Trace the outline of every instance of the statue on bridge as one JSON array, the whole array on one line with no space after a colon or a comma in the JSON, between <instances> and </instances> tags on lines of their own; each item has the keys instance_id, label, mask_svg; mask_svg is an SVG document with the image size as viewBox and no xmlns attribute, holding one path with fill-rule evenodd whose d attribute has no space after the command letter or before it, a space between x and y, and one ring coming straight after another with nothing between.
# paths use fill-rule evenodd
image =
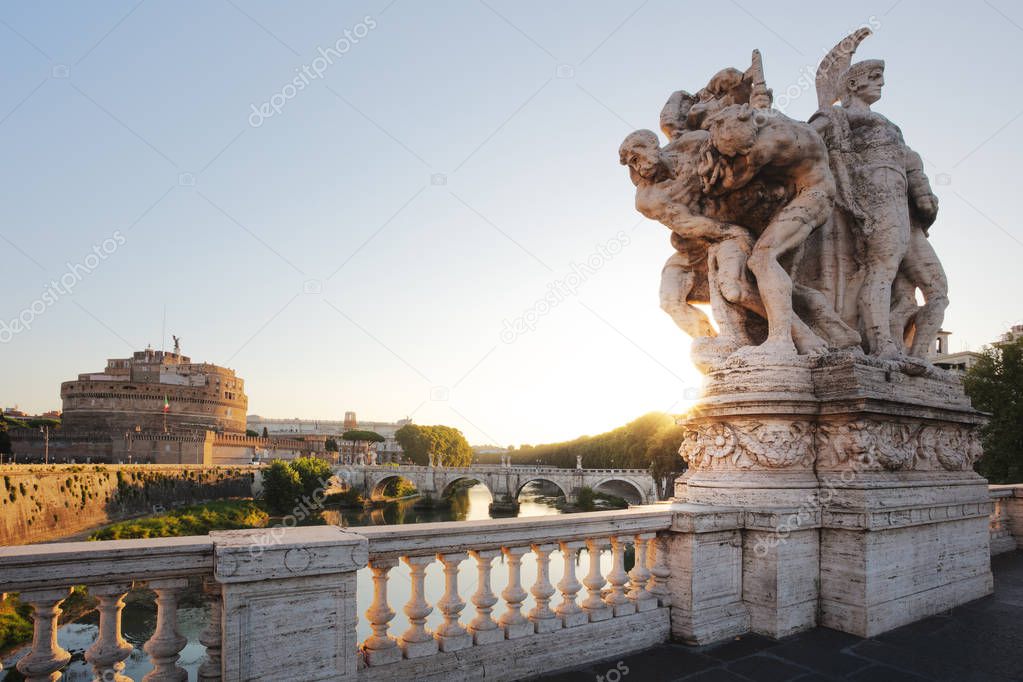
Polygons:
<instances>
[{"instance_id":1,"label":"statue on bridge","mask_svg":"<svg viewBox=\"0 0 1023 682\"><path fill-rule=\"evenodd\" d=\"M669 141L663 147L650 129L631 132L619 148L620 163L629 167L638 211L670 228L673 252L661 274L661 305L682 330L693 336L693 361L706 372L732 358L755 363L791 363L793 358L856 348L882 360L895 361L906 373L923 371L948 304L945 273L926 236L938 208L918 155L905 145L899 128L869 107L880 98L884 65L879 59L851 64L851 55L871 30L864 28L845 38L822 62L816 78L820 108L807 124L775 111L758 50L746 72L731 68L720 71L695 96L681 90L672 94L661 113L660 124ZM710 304L718 329L693 305ZM916 306L918 289L926 303Z\"/></svg>"}]
</instances>

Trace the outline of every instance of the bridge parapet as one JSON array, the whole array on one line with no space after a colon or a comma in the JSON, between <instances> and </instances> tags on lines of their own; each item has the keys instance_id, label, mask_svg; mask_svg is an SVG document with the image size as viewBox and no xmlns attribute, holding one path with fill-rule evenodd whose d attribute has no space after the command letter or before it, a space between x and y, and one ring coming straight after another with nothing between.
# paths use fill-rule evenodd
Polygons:
<instances>
[{"instance_id":1,"label":"bridge parapet","mask_svg":"<svg viewBox=\"0 0 1023 682\"><path fill-rule=\"evenodd\" d=\"M782 543L791 531L779 509L733 508L671 503L607 512L546 517L362 528L357 535L335 527L280 528L215 532L208 536L0 547L0 593L16 592L33 609L34 643L16 667L29 679L53 679L72 657L57 642L60 607L73 585L84 584L99 601L99 636L85 655L100 680L115 676L133 649L120 637L122 600L132 586L145 584L156 593L157 628L146 646L158 679L184 679L177 657L187 642L177 635L177 599L189 581L202 580L212 604L208 626L200 639L207 650L198 679L234 682L262 679L362 682L456 676L460 679L515 680L646 649L668 639L701 645L733 638L751 630L750 615L764 598L778 597L764 571L772 565L758 556L752 539L772 531ZM992 487L992 549L1005 550L1023 543L1023 487ZM405 608L412 624L403 633L389 633L397 605L388 600L389 573L400 561L410 568L413 589ZM445 574L445 593L431 602L424 587L426 568L439 561ZM359 603L355 573L368 566L375 589L369 604ZM493 585L493 562L501 556L509 568L505 585ZM356 617L362 613L372 635L358 643ZM426 616L436 607L444 621L432 632L426 629ZM626 574L623 555L627 546L635 548L635 568ZM470 622L460 622L467 598L478 608ZM478 577L472 595L461 591L469 572ZM536 568L523 585L523 561ZM524 613L527 586L536 606ZM585 549L586 576L575 573ZM500 619L491 615L500 600L506 607ZM822 525L819 516L802 521L810 528ZM325 625L310 631L311 620Z\"/></svg>"},{"instance_id":2,"label":"bridge parapet","mask_svg":"<svg viewBox=\"0 0 1023 682\"><path fill-rule=\"evenodd\" d=\"M593 488L616 481L631 487L641 504L653 503L659 499L656 482L648 471L640 469L587 469L514 465L475 465L467 467L434 467L418 465L360 465L337 465L335 472L371 497L381 489L382 482L397 476L411 481L422 493L440 495L455 481L466 479L476 480L484 484L495 497L506 501L513 500L524 485L532 481L546 481L559 487L569 503L574 503L578 491L585 486Z\"/></svg>"}]
</instances>

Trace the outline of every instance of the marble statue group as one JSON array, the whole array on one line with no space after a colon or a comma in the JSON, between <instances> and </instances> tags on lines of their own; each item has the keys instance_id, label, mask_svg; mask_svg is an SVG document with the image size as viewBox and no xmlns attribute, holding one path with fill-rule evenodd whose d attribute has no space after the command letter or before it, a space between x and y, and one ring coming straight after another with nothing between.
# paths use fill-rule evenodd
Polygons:
<instances>
[{"instance_id":1,"label":"marble statue group","mask_svg":"<svg viewBox=\"0 0 1023 682\"><path fill-rule=\"evenodd\" d=\"M818 109L807 122L795 120L772 108L773 94L766 86L761 56L755 50L748 70L725 68L694 94L681 90L671 94L660 115L660 128L669 140L664 146L655 132L641 129L628 135L620 147L620 162L628 167L636 189L636 209L670 229L672 252L661 273L661 306L693 340L693 360L704 370L731 357L782 359L846 349L896 363L909 373L925 368L947 307L947 279L927 235L939 208L917 153L907 146L898 126L870 108L881 98L885 62L876 59L852 63L852 55L871 30L863 28L846 37L823 58L816 75ZM696 304L709 304L716 326Z\"/></svg>"}]
</instances>

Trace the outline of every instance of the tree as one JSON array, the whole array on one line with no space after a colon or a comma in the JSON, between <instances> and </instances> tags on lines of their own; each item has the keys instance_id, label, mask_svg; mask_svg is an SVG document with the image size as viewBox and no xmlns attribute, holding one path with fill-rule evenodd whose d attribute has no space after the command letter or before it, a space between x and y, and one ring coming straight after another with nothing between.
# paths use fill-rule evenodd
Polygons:
<instances>
[{"instance_id":1,"label":"tree","mask_svg":"<svg viewBox=\"0 0 1023 682\"><path fill-rule=\"evenodd\" d=\"M422 427L414 424L406 424L399 429L395 434L395 438L402 448L404 455L415 464L420 465L425 465L429 464L429 446Z\"/></svg>"},{"instance_id":2,"label":"tree","mask_svg":"<svg viewBox=\"0 0 1023 682\"><path fill-rule=\"evenodd\" d=\"M350 430L342 433L342 440L359 443L360 442L374 442L378 443L387 440L382 436L376 432L365 430Z\"/></svg>"},{"instance_id":3,"label":"tree","mask_svg":"<svg viewBox=\"0 0 1023 682\"><path fill-rule=\"evenodd\" d=\"M257 431L250 429L246 429L246 437L256 438L260 435Z\"/></svg>"},{"instance_id":4,"label":"tree","mask_svg":"<svg viewBox=\"0 0 1023 682\"><path fill-rule=\"evenodd\" d=\"M310 499L314 498L318 490L322 494L328 486L333 473L328 463L321 459L314 457L299 457L289 463L290 467L298 474L301 488L301 495Z\"/></svg>"},{"instance_id":5,"label":"tree","mask_svg":"<svg viewBox=\"0 0 1023 682\"><path fill-rule=\"evenodd\" d=\"M9 456L13 454L13 449L10 437L7 431L7 426L5 421L0 420L0 455L7 455Z\"/></svg>"},{"instance_id":6,"label":"tree","mask_svg":"<svg viewBox=\"0 0 1023 682\"><path fill-rule=\"evenodd\" d=\"M646 458L649 462L649 471L659 485L661 498L666 499L672 495L674 479L686 470L686 464L679 454L679 449L682 442L685 427L673 423L664 425L647 444Z\"/></svg>"},{"instance_id":7,"label":"tree","mask_svg":"<svg viewBox=\"0 0 1023 682\"><path fill-rule=\"evenodd\" d=\"M408 424L397 431L395 435L406 456L416 464L427 465L432 461L442 466L456 467L471 465L474 453L461 431L453 427L440 425L427 426Z\"/></svg>"},{"instance_id":8,"label":"tree","mask_svg":"<svg viewBox=\"0 0 1023 682\"><path fill-rule=\"evenodd\" d=\"M976 470L993 483L1023 483L1023 338L1011 342L999 343L984 350L977 364L967 371L963 381L965 389L976 409L992 414L990 422L982 428L984 455L975 466Z\"/></svg>"},{"instance_id":9,"label":"tree","mask_svg":"<svg viewBox=\"0 0 1023 682\"><path fill-rule=\"evenodd\" d=\"M274 460L263 472L263 497L268 507L273 513L283 515L292 511L301 495L302 487L302 482L298 472L282 460Z\"/></svg>"},{"instance_id":10,"label":"tree","mask_svg":"<svg viewBox=\"0 0 1023 682\"><path fill-rule=\"evenodd\" d=\"M342 439L346 441L353 442L357 448L362 442L378 443L383 442L387 439L375 432L366 430L348 430L342 434Z\"/></svg>"},{"instance_id":11,"label":"tree","mask_svg":"<svg viewBox=\"0 0 1023 682\"><path fill-rule=\"evenodd\" d=\"M268 430L266 426L264 426L262 430L262 438L267 439L269 438Z\"/></svg>"},{"instance_id":12,"label":"tree","mask_svg":"<svg viewBox=\"0 0 1023 682\"><path fill-rule=\"evenodd\" d=\"M325 442L325 449L329 452L339 452L339 446L337 440L332 437L328 437Z\"/></svg>"}]
</instances>

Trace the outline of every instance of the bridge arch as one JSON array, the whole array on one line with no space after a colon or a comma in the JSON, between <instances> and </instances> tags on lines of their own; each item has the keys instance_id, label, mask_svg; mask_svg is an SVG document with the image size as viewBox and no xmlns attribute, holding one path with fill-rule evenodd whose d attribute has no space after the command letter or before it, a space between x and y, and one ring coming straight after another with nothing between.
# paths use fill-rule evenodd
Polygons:
<instances>
[{"instance_id":1,"label":"bridge arch","mask_svg":"<svg viewBox=\"0 0 1023 682\"><path fill-rule=\"evenodd\" d=\"M548 477L541 475L531 476L525 476L515 491L513 499L517 500L523 489L531 483L538 482L547 483L557 487L566 500L572 500L570 492L562 485Z\"/></svg>"},{"instance_id":2,"label":"bridge arch","mask_svg":"<svg viewBox=\"0 0 1023 682\"><path fill-rule=\"evenodd\" d=\"M391 482L404 480L414 486L419 490L421 485L414 479L397 472L385 474L367 482L368 492L371 500L379 500L384 496L384 492L386 488Z\"/></svg>"},{"instance_id":3,"label":"bridge arch","mask_svg":"<svg viewBox=\"0 0 1023 682\"><path fill-rule=\"evenodd\" d=\"M618 495L615 491L605 489L601 491L601 487L610 484L619 484L625 487L635 495L635 501L631 500L625 497L626 501L636 504L648 504L648 496L641 486L629 478L618 476L609 476L600 480L592 486L592 490Z\"/></svg>"},{"instance_id":4,"label":"bridge arch","mask_svg":"<svg viewBox=\"0 0 1023 682\"><path fill-rule=\"evenodd\" d=\"M476 476L472 474L464 474L455 476L446 481L440 495L441 498L446 498L451 492L454 485L462 481L468 481L483 485L486 488L492 499L496 499L495 493L484 476Z\"/></svg>"}]
</instances>

